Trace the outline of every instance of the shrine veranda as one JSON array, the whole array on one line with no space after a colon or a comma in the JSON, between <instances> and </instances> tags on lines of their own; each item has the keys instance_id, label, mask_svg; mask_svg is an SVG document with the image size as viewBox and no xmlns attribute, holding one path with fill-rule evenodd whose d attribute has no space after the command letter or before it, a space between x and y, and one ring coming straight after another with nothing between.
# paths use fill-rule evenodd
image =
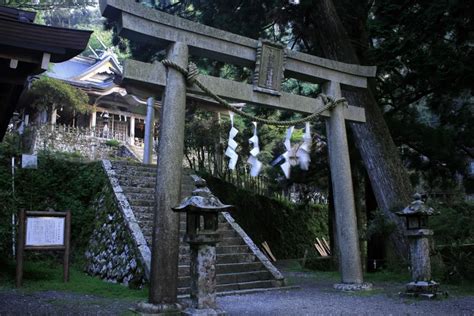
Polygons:
<instances>
[{"instance_id":1,"label":"shrine veranda","mask_svg":"<svg viewBox=\"0 0 474 316\"><path fill-rule=\"evenodd\" d=\"M199 80L221 98L228 100L304 113L314 113L325 105L318 99L285 93L280 90L281 80L285 77L321 84L325 94L335 99L341 98L341 85L367 88L367 78L375 76L376 68L342 63L290 50L273 43L248 38L227 32L148 8L132 1L110 0L100 0L100 6L104 16L117 22L119 34L129 39L155 45L157 52L166 48L166 59L187 70L190 54L255 69L255 76L253 85L199 74ZM125 62L123 84L131 93L147 97L162 97L162 107L157 166L156 202L152 256L149 302L153 304L174 304L176 300L178 249L178 216L170 209L178 204L184 141L184 122L186 98L205 94L199 88L188 84L182 72L158 63L149 64L132 60ZM354 289L364 288L360 258L353 189L345 123L346 119L363 124L365 120L364 108L338 105L320 115L326 119L330 166L334 200L342 286L354 285Z\"/></svg>"}]
</instances>

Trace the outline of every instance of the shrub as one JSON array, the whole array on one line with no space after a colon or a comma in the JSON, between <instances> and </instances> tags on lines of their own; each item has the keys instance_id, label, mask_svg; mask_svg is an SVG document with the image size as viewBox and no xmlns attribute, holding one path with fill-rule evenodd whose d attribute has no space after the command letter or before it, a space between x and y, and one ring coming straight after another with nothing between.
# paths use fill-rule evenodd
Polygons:
<instances>
[{"instance_id":1,"label":"shrub","mask_svg":"<svg viewBox=\"0 0 474 316\"><path fill-rule=\"evenodd\" d=\"M109 140L107 140L105 144L108 146L117 148L121 145L120 141L113 139Z\"/></svg>"},{"instance_id":2,"label":"shrub","mask_svg":"<svg viewBox=\"0 0 474 316\"><path fill-rule=\"evenodd\" d=\"M0 255L4 257L11 254L11 215L16 213L20 209L37 211L41 210L52 209L59 211L70 210L72 215L71 240L71 254L78 253L82 256L83 250L87 244L93 226L95 215L92 206L92 202L105 184L106 179L99 162L87 163L65 159L58 159L55 154L48 153L38 156L38 169L16 169L15 186L15 195L12 194L10 165L8 159L0 159L0 197L3 201L0 205ZM6 156L0 152L0 158Z\"/></svg>"},{"instance_id":3,"label":"shrub","mask_svg":"<svg viewBox=\"0 0 474 316\"><path fill-rule=\"evenodd\" d=\"M443 264L439 269L442 277L446 280L456 282L467 280L474 281L474 204L466 202L460 202L453 204L436 204L432 205L436 211L440 212L438 216L433 216L430 220L430 225L434 232L434 237L437 253L441 257Z\"/></svg>"},{"instance_id":4,"label":"shrub","mask_svg":"<svg viewBox=\"0 0 474 316\"><path fill-rule=\"evenodd\" d=\"M306 204L295 204L254 194L248 191L239 189L232 185L214 177L207 175L205 177L212 192L226 204L234 204L238 209L231 214L243 228L252 238L258 246L266 240L277 259L302 258L306 248L312 252L316 237L328 237L328 211L326 205Z\"/></svg>"}]
</instances>

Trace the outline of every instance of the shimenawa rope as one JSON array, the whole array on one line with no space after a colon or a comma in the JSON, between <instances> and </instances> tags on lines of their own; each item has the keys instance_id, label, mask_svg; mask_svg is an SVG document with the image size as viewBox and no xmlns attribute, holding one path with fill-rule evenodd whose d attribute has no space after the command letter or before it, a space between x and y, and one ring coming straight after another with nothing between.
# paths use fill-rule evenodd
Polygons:
<instances>
[{"instance_id":1,"label":"shimenawa rope","mask_svg":"<svg viewBox=\"0 0 474 316\"><path fill-rule=\"evenodd\" d=\"M188 64L188 69L184 68L172 61L165 58L162 62L164 66L172 68L182 73L186 78L187 83L191 85L195 84L197 86L210 97L215 100L230 111L248 119L259 123L280 126L293 126L298 124L315 120L321 113L332 108L341 103L347 104L347 101L344 97L336 100L324 94L320 94L316 97L321 99L324 104L325 105L313 113L303 118L289 121L280 121L265 119L252 115L234 107L229 103L214 93L202 84L198 79L199 71L196 65L192 62Z\"/></svg>"}]
</instances>

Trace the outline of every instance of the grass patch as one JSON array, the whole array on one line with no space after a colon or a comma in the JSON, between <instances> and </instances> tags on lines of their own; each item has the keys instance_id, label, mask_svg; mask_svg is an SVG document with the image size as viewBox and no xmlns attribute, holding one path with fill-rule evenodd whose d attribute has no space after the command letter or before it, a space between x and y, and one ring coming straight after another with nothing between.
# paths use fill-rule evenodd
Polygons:
<instances>
[{"instance_id":1,"label":"grass patch","mask_svg":"<svg viewBox=\"0 0 474 316\"><path fill-rule=\"evenodd\" d=\"M382 294L386 294L390 296L399 294L398 292L403 291L406 283L410 282L410 273L402 273L385 270L382 270L377 272L367 273L364 276L364 281L367 282L373 283L374 289L367 291L348 292L349 295L364 296L368 296ZM298 260L287 260L283 269L291 274L286 276L290 285L296 285L300 281L301 277L297 275L292 275L291 273L303 273L311 278L313 282L323 281L336 283L340 282L340 274L336 271L319 271L302 268ZM465 296L474 295L474 283L465 281L459 284L447 284L440 281L441 284L440 289L441 292L448 292L450 296Z\"/></svg>"},{"instance_id":2,"label":"grass patch","mask_svg":"<svg viewBox=\"0 0 474 316\"><path fill-rule=\"evenodd\" d=\"M463 282L463 283L455 285L447 284L445 285L441 283L440 289L444 292L444 291L448 292L449 295L458 296L463 296L474 295L474 283L470 282Z\"/></svg>"},{"instance_id":3,"label":"grass patch","mask_svg":"<svg viewBox=\"0 0 474 316\"><path fill-rule=\"evenodd\" d=\"M26 292L49 291L60 291L94 295L109 298L136 300L143 300L147 298L149 289L145 288L140 290L130 289L123 285L106 282L96 277L92 277L81 271L80 267L74 266L70 266L70 281L66 283L63 282L62 264L51 261L41 261L37 262L25 262L23 283L22 290ZM11 289L15 287L15 262L0 262L0 290Z\"/></svg>"},{"instance_id":4,"label":"grass patch","mask_svg":"<svg viewBox=\"0 0 474 316\"><path fill-rule=\"evenodd\" d=\"M331 282L336 283L339 277L338 273L334 271L318 271L305 268L302 268L301 264L299 259L288 259L284 260L278 260L275 265L282 271L285 277L287 284L291 286L298 285L302 283L315 282L313 283L322 282L326 283Z\"/></svg>"},{"instance_id":5,"label":"grass patch","mask_svg":"<svg viewBox=\"0 0 474 316\"><path fill-rule=\"evenodd\" d=\"M366 273L364 276L364 281L374 283L405 283L409 281L411 276L407 273L403 273L393 272L385 270L370 273Z\"/></svg>"}]
</instances>

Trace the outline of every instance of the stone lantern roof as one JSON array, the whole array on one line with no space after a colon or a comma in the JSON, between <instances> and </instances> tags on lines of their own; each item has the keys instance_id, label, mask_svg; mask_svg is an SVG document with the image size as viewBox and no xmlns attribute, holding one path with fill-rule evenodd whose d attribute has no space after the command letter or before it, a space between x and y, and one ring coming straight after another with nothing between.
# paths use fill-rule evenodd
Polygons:
<instances>
[{"instance_id":1,"label":"stone lantern roof","mask_svg":"<svg viewBox=\"0 0 474 316\"><path fill-rule=\"evenodd\" d=\"M195 183L196 189L194 189L191 196L184 198L179 206L173 208L174 211L181 212L213 212L226 211L234 208L234 206L224 204L207 188L205 180L195 175L192 175Z\"/></svg>"},{"instance_id":2,"label":"stone lantern roof","mask_svg":"<svg viewBox=\"0 0 474 316\"><path fill-rule=\"evenodd\" d=\"M410 203L410 205L405 208L401 211L395 213L399 216L406 216L404 217L411 216L422 215L429 216L434 215L436 214L433 208L426 206L424 202L423 202L421 198L421 194L417 193L415 193L413 197L414 199L415 200Z\"/></svg>"}]
</instances>

